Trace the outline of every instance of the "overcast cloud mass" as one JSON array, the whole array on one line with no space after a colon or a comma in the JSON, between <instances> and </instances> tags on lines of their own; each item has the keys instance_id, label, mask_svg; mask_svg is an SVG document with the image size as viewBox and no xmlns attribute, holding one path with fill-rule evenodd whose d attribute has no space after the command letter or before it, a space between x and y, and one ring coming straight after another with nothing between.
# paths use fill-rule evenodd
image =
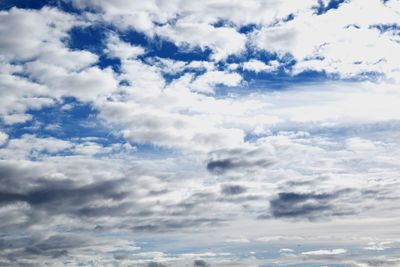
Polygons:
<instances>
[{"instance_id":1,"label":"overcast cloud mass","mask_svg":"<svg viewBox=\"0 0 400 267\"><path fill-rule=\"evenodd\" d=\"M344 267L400 266L400 1L396 0L112 0L55 0L45 1L1 0L0 6L0 266L59 266L218 267L317 266Z\"/></svg>"}]
</instances>

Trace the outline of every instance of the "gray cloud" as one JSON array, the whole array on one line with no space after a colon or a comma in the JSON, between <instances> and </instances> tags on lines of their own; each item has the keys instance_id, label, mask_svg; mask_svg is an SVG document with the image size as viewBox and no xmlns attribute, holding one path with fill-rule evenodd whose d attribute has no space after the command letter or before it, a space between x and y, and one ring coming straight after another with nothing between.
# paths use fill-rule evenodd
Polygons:
<instances>
[{"instance_id":1,"label":"gray cloud","mask_svg":"<svg viewBox=\"0 0 400 267\"><path fill-rule=\"evenodd\" d=\"M209 264L205 261L200 259L196 260L194 260L193 265L195 267L208 267L211 265Z\"/></svg>"},{"instance_id":2,"label":"gray cloud","mask_svg":"<svg viewBox=\"0 0 400 267\"><path fill-rule=\"evenodd\" d=\"M225 159L223 160L219 160L209 161L207 164L207 169L212 172L218 173L222 173L225 172L226 169L230 169L235 167L234 163L229 159Z\"/></svg>"},{"instance_id":3,"label":"gray cloud","mask_svg":"<svg viewBox=\"0 0 400 267\"><path fill-rule=\"evenodd\" d=\"M38 255L49 256L47 257L57 258L62 257L68 255L68 250L71 249L84 246L88 244L86 240L77 236L67 235L53 235L48 238L27 246L24 251L29 254Z\"/></svg>"},{"instance_id":4,"label":"gray cloud","mask_svg":"<svg viewBox=\"0 0 400 267\"><path fill-rule=\"evenodd\" d=\"M272 165L275 162L269 158L269 154L261 147L261 148L252 149L244 148L225 150L221 150L215 151L210 154L210 158L206 166L207 170L215 174L223 174L229 171L239 171L254 170L266 168Z\"/></svg>"},{"instance_id":5,"label":"gray cloud","mask_svg":"<svg viewBox=\"0 0 400 267\"><path fill-rule=\"evenodd\" d=\"M273 162L269 160L263 159L258 160L254 161L249 161L244 159L238 158L228 158L230 159L214 160L210 160L207 164L207 169L211 172L217 174L222 174L228 171L233 170L243 169L250 168L264 168L270 166Z\"/></svg>"},{"instance_id":6,"label":"gray cloud","mask_svg":"<svg viewBox=\"0 0 400 267\"><path fill-rule=\"evenodd\" d=\"M238 185L224 185L221 190L221 192L225 195L238 195L243 193L247 191L246 187L245 187Z\"/></svg>"},{"instance_id":7,"label":"gray cloud","mask_svg":"<svg viewBox=\"0 0 400 267\"><path fill-rule=\"evenodd\" d=\"M167 266L161 263L155 262L151 262L149 263L148 263L147 267L165 267Z\"/></svg>"},{"instance_id":8,"label":"gray cloud","mask_svg":"<svg viewBox=\"0 0 400 267\"><path fill-rule=\"evenodd\" d=\"M72 213L78 213L82 215L89 215L90 209L83 209L84 206L96 200L122 200L127 196L127 192L123 191L119 188L121 181L116 180L99 182L83 186L78 186L69 180L54 181L48 180L41 180L36 189L20 193L14 191L12 187L8 189L9 192L0 191L0 204L4 204L21 201L26 203L35 208L43 209L49 214ZM96 215L101 215L98 208ZM18 177L14 177L14 179L18 179ZM86 210L88 213L84 214Z\"/></svg>"},{"instance_id":9,"label":"gray cloud","mask_svg":"<svg viewBox=\"0 0 400 267\"><path fill-rule=\"evenodd\" d=\"M348 213L340 210L340 208L335 206L334 200L338 198L342 195L350 192L350 190L343 190L330 193L313 193L315 192L307 193L285 192L278 193L280 194L269 202L272 216L278 218L291 218L302 217L312 219L316 219L319 217L323 217L331 215L344 215Z\"/></svg>"}]
</instances>

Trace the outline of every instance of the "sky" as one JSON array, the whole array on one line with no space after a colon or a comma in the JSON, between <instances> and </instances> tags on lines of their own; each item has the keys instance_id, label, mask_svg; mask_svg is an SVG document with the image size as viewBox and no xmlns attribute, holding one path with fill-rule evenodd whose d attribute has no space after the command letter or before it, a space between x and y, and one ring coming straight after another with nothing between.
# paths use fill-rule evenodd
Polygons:
<instances>
[{"instance_id":1,"label":"sky","mask_svg":"<svg viewBox=\"0 0 400 267\"><path fill-rule=\"evenodd\" d=\"M225 267L373 267L400 266L400 1L396 0L134 0L0 0L0 266Z\"/></svg>"}]
</instances>

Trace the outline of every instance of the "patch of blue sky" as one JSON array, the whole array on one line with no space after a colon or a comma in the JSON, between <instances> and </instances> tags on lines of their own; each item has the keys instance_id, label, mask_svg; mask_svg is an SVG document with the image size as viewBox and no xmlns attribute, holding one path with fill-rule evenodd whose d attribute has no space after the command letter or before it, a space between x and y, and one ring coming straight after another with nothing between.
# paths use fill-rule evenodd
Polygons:
<instances>
[{"instance_id":1,"label":"patch of blue sky","mask_svg":"<svg viewBox=\"0 0 400 267\"><path fill-rule=\"evenodd\" d=\"M179 247L181 243L176 240L176 238L171 238L164 235L158 235L157 239L146 237L142 237L136 236L135 241L136 245L141 248L141 252L162 251L166 253L179 253L182 251ZM191 251L189 247L187 251Z\"/></svg>"},{"instance_id":2,"label":"patch of blue sky","mask_svg":"<svg viewBox=\"0 0 400 267\"><path fill-rule=\"evenodd\" d=\"M388 256L395 256L400 255L400 247L390 247L391 245L389 244L385 246L383 247L385 248L371 249L365 249L371 246L366 245L365 247L361 247L352 251L354 255L363 255L367 257L367 256L373 258L371 257Z\"/></svg>"},{"instance_id":3,"label":"patch of blue sky","mask_svg":"<svg viewBox=\"0 0 400 267\"><path fill-rule=\"evenodd\" d=\"M182 240L175 238L171 238L167 236L160 236L160 238L156 240L152 238L136 238L135 241L138 246L141 247L141 252L162 251L168 254L175 255L183 254L188 253L203 253L207 252L224 253L231 253L238 257L245 258L249 256L250 249L246 248L246 250L236 248L223 242L218 242L213 244L200 242L195 244L187 240Z\"/></svg>"},{"instance_id":4,"label":"patch of blue sky","mask_svg":"<svg viewBox=\"0 0 400 267\"><path fill-rule=\"evenodd\" d=\"M108 146L114 144L122 144L128 142L119 134L117 126L113 125L112 127L98 118L98 112L88 103L82 103L73 98L68 97L55 105L36 110L30 110L26 113L31 115L33 119L22 123L11 125L0 124L0 128L4 130L11 138L19 138L25 134L29 134L44 138L51 137L63 140L70 140L79 143L88 141L97 143L103 146ZM134 153L144 158L164 157L168 155L175 155L177 151L148 144L131 143L136 149ZM65 156L71 153L67 151L57 152Z\"/></svg>"},{"instance_id":5,"label":"patch of blue sky","mask_svg":"<svg viewBox=\"0 0 400 267\"><path fill-rule=\"evenodd\" d=\"M135 46L140 46L145 48L145 53L137 58L140 60L145 61L155 57L187 62L198 61L208 61L212 51L208 48L201 49L200 47L190 48L183 46L179 47L172 42L168 41L156 36L151 38L142 33L133 30L121 31L114 27L103 23L97 23L99 24L83 27L75 27L70 30L68 39L65 40L66 44L70 49L77 50L87 50L100 56L97 65L102 68L111 67L116 73L120 73L120 69L121 63L119 59L111 57L105 54L107 35L111 33L118 35L121 40ZM164 77L171 80L175 77L169 77L168 76Z\"/></svg>"},{"instance_id":6,"label":"patch of blue sky","mask_svg":"<svg viewBox=\"0 0 400 267\"><path fill-rule=\"evenodd\" d=\"M189 62L194 61L208 61L212 51L208 48L202 49L198 47L190 48L184 45L182 46L178 46L172 42L161 38L157 36L151 38L142 33L132 30L127 30L129 31L120 32L119 35L122 40L133 45L141 46L146 48L146 53L143 57L157 57Z\"/></svg>"},{"instance_id":7,"label":"patch of blue sky","mask_svg":"<svg viewBox=\"0 0 400 267\"><path fill-rule=\"evenodd\" d=\"M341 4L345 2L345 0L333 0L329 1L329 3L325 5L323 1L321 0L319 0L319 4L318 7L315 8L318 15L321 15L327 12L332 9L337 9L340 5Z\"/></svg>"},{"instance_id":8,"label":"patch of blue sky","mask_svg":"<svg viewBox=\"0 0 400 267\"><path fill-rule=\"evenodd\" d=\"M112 29L105 24L99 23L97 24L83 27L79 26L77 27L73 27L69 32L69 36L66 42L69 48L74 49L83 50L87 50L93 53L98 54L102 54L104 49L106 48L106 36Z\"/></svg>"},{"instance_id":9,"label":"patch of blue sky","mask_svg":"<svg viewBox=\"0 0 400 267\"><path fill-rule=\"evenodd\" d=\"M238 28L238 32L242 34L248 34L260 28L261 27L256 24L253 23L249 24L243 25ZM292 20L296 17L295 16L294 14L290 14L284 18L280 20L275 22L276 23L272 23L273 25L282 22L287 22Z\"/></svg>"},{"instance_id":10,"label":"patch of blue sky","mask_svg":"<svg viewBox=\"0 0 400 267\"><path fill-rule=\"evenodd\" d=\"M262 260L263 259L267 260L268 259L276 259L280 257L280 255L279 251L281 247L277 245L270 244L266 245L265 244L261 245L256 243L251 243L244 245L232 244L228 247L225 247L225 251L220 251L223 252L228 252L232 254L241 259L246 259L250 257L254 257L254 258Z\"/></svg>"},{"instance_id":11,"label":"patch of blue sky","mask_svg":"<svg viewBox=\"0 0 400 267\"><path fill-rule=\"evenodd\" d=\"M177 73L169 73L167 72L163 73L163 77L165 82L168 84L179 78L184 75L190 73L196 75L194 76L198 76L203 74L207 71L204 69L198 69L200 68L192 69L187 68Z\"/></svg>"},{"instance_id":12,"label":"patch of blue sky","mask_svg":"<svg viewBox=\"0 0 400 267\"><path fill-rule=\"evenodd\" d=\"M225 63L220 63L221 68L225 68L225 64L240 64L253 59L258 60L266 64L275 61L279 62L279 65L277 69L272 71L263 71L257 72L245 69L240 65L236 72L239 73L248 84L248 88L252 90L279 89L285 88L293 84L299 85L298 84L310 82L321 82L327 80L334 80L338 78L332 75L328 75L324 72L311 70L305 71L295 75L292 74L292 68L297 62L291 54L280 55L248 47L245 52L238 55L230 55Z\"/></svg>"},{"instance_id":13,"label":"patch of blue sky","mask_svg":"<svg viewBox=\"0 0 400 267\"><path fill-rule=\"evenodd\" d=\"M136 244L141 247L141 251L161 251L175 255L187 253L201 253L209 251L220 253L230 253L238 258L245 259L250 256L259 259L274 259L278 258L282 255L280 251L282 248L286 248L292 249L294 254L298 254L304 252L325 249L335 249L339 248L333 244L330 245L324 244L319 245L315 244L302 244L294 242L291 244L284 244L280 242L272 242L268 243L256 242L240 243L220 241L208 242L204 243L200 242L196 244L191 243L189 247L186 241L161 235L159 239L155 240L151 238L136 238ZM353 251L353 247L347 246L346 247L340 246L342 248L348 249L349 251Z\"/></svg>"},{"instance_id":14,"label":"patch of blue sky","mask_svg":"<svg viewBox=\"0 0 400 267\"><path fill-rule=\"evenodd\" d=\"M277 20L270 25L277 25L283 22L287 22L293 20L294 20L295 16L294 14L290 14L285 17L279 20Z\"/></svg>"},{"instance_id":15,"label":"patch of blue sky","mask_svg":"<svg viewBox=\"0 0 400 267\"><path fill-rule=\"evenodd\" d=\"M75 8L70 1L54 0L28 0L30 1L22 0L3 0L1 1L0 2L0 10L8 10L14 7L18 8L27 9L40 9L46 6L51 7L56 7L61 10L68 13L72 13L81 14L82 12L86 12L89 11L93 12L96 10L92 10L88 8L80 9Z\"/></svg>"},{"instance_id":16,"label":"patch of blue sky","mask_svg":"<svg viewBox=\"0 0 400 267\"><path fill-rule=\"evenodd\" d=\"M250 33L257 29L259 27L255 24L247 24L242 26L238 29L238 31L239 33L246 34Z\"/></svg>"},{"instance_id":17,"label":"patch of blue sky","mask_svg":"<svg viewBox=\"0 0 400 267\"><path fill-rule=\"evenodd\" d=\"M190 48L190 49L184 46L180 47L176 46L173 42L156 37L151 38L142 33L132 30L120 31L116 28L109 25L99 23L95 25L84 27L76 27L71 30L67 45L72 49L88 50L99 55L103 53L106 46L106 38L107 34L112 33L117 34L121 40L133 45L144 47L146 48L146 52L142 58L155 57L166 58L170 59L190 62L196 60L202 61L207 60L211 54L211 49Z\"/></svg>"},{"instance_id":18,"label":"patch of blue sky","mask_svg":"<svg viewBox=\"0 0 400 267\"><path fill-rule=\"evenodd\" d=\"M35 134L40 137L46 137L51 136L62 139L79 138L98 136L110 136L110 129L107 129L100 127L99 122L95 120L96 112L90 104L78 102L73 98L64 98L63 100L55 105L36 110L30 110L26 113L31 115L34 119L23 123L17 124L7 128L11 138L17 138L25 134Z\"/></svg>"},{"instance_id":19,"label":"patch of blue sky","mask_svg":"<svg viewBox=\"0 0 400 267\"><path fill-rule=\"evenodd\" d=\"M396 33L400 35L400 24L398 23L394 24L378 24L370 26L370 28L375 28L379 30L382 33L389 31L399 31L399 32Z\"/></svg>"},{"instance_id":20,"label":"patch of blue sky","mask_svg":"<svg viewBox=\"0 0 400 267\"><path fill-rule=\"evenodd\" d=\"M381 72L372 71L368 71L366 72L362 72L356 75L354 75L350 77L342 77L341 80L347 82L360 82L365 81L376 82L382 79L383 78L385 78L385 74ZM362 64L364 62L354 62L352 63L356 65L358 64ZM378 61L374 63L376 64L380 62Z\"/></svg>"},{"instance_id":21,"label":"patch of blue sky","mask_svg":"<svg viewBox=\"0 0 400 267\"><path fill-rule=\"evenodd\" d=\"M0 2L0 9L3 10L7 10L13 7L15 7L27 9L39 9L47 5L53 5L57 4L58 0L47 0L49 1L43 0L34 0L30 1L22 0L3 0L1 1Z\"/></svg>"},{"instance_id":22,"label":"patch of blue sky","mask_svg":"<svg viewBox=\"0 0 400 267\"><path fill-rule=\"evenodd\" d=\"M267 73L257 73L245 71L237 71L244 77L241 85L229 87L221 85L215 86L215 93L214 97L219 98L223 98L228 96L237 97L244 96L253 93L264 93L269 92L289 90L293 88L293 86L301 86L314 85L319 82L335 81L331 79L323 72L309 71L293 76L283 72L279 74Z\"/></svg>"},{"instance_id":23,"label":"patch of blue sky","mask_svg":"<svg viewBox=\"0 0 400 267\"><path fill-rule=\"evenodd\" d=\"M367 138L374 138L378 139L384 136L387 138L389 133L399 133L400 129L400 121L388 121L384 122L368 123L350 124L334 126L330 126L322 127L316 123L311 123L294 125L290 126L282 127L278 129L271 129L272 133L276 133L279 131L291 130L292 131L307 131L312 135L316 135L324 137L332 137L345 139L353 136L357 136Z\"/></svg>"},{"instance_id":24,"label":"patch of blue sky","mask_svg":"<svg viewBox=\"0 0 400 267\"><path fill-rule=\"evenodd\" d=\"M266 63L273 60L277 60L281 62L287 62L292 61L294 65L294 60L289 54L281 56L276 53L269 52L264 50L257 49L250 45L248 45L247 44L246 51L239 54L231 55L227 58L225 62L229 64L230 63L232 63L245 62L251 59L257 59Z\"/></svg>"},{"instance_id":25,"label":"patch of blue sky","mask_svg":"<svg viewBox=\"0 0 400 267\"><path fill-rule=\"evenodd\" d=\"M98 62L96 63L99 67L103 69L108 67L112 68L115 73L121 73L121 63L120 59L111 57L105 54L107 36L110 32L114 32L114 28L106 25L106 24L99 23L94 25L83 27L75 27L70 30L68 38L64 40L64 41L69 48L73 50L86 50L91 52L99 56Z\"/></svg>"},{"instance_id":26,"label":"patch of blue sky","mask_svg":"<svg viewBox=\"0 0 400 267\"><path fill-rule=\"evenodd\" d=\"M395 256L400 255L400 247L392 247L394 248L389 248L379 251L378 250L379 255L390 255Z\"/></svg>"},{"instance_id":27,"label":"patch of blue sky","mask_svg":"<svg viewBox=\"0 0 400 267\"><path fill-rule=\"evenodd\" d=\"M287 73L283 70L280 70L276 73L270 73L262 72L258 73L250 72L245 72L243 75L248 82L248 86L247 87L253 91L281 90L289 88L293 85L299 86L300 85L314 84L318 82L322 82L327 81L332 79L327 76L325 72L313 71L311 70L303 72L297 75L291 75Z\"/></svg>"}]
</instances>

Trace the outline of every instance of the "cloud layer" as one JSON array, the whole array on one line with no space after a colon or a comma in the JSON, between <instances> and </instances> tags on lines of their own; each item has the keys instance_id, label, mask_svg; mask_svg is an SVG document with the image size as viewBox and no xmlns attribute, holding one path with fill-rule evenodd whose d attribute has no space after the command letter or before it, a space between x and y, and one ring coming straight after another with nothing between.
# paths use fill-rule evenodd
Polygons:
<instances>
[{"instance_id":1,"label":"cloud layer","mask_svg":"<svg viewBox=\"0 0 400 267\"><path fill-rule=\"evenodd\" d=\"M228 1L224 0L190 1L128 1L66 0L23 4L18 1L0 2L0 190L0 266L37 266L41 264L56 266L282 266L298 264L352 266L397 266L399 262L398 208L399 140L399 29L400 5L396 0L302 1Z\"/></svg>"}]
</instances>

